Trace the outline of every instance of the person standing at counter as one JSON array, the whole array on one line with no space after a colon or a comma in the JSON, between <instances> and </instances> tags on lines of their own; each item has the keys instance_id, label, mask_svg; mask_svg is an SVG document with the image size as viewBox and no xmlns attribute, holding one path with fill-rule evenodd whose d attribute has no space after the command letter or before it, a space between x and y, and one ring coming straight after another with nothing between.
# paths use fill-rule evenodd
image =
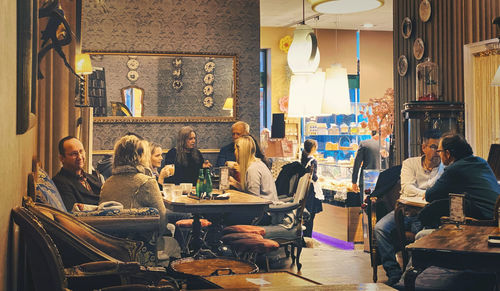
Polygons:
<instances>
[{"instance_id":1,"label":"person standing at counter","mask_svg":"<svg viewBox=\"0 0 500 291\"><path fill-rule=\"evenodd\" d=\"M252 137L248 136L242 136L235 141L235 154L236 160L239 166L240 176L240 182L236 181L234 178L230 177L230 184L236 188L257 196L276 202L278 201L278 197L276 188L272 174L269 169L260 159L255 157L256 149L256 145Z\"/></svg>"},{"instance_id":2,"label":"person standing at counter","mask_svg":"<svg viewBox=\"0 0 500 291\"><path fill-rule=\"evenodd\" d=\"M311 171L310 170L313 166L312 183L310 188L309 186L309 191L306 202L306 208L310 214L310 219L303 224L306 228L304 231L304 237L312 237L313 226L315 215L323 210L322 204L321 200L324 200L323 192L320 185L316 183L318 179L317 172L317 162L313 155L317 149L317 141L312 139L307 139L304 143L304 150L302 151L301 162L302 166L306 169L306 173Z\"/></svg>"},{"instance_id":3,"label":"person standing at counter","mask_svg":"<svg viewBox=\"0 0 500 291\"><path fill-rule=\"evenodd\" d=\"M176 143L176 147L170 149L165 158L165 165L174 164L174 172L173 176L166 178L164 182L177 184L184 183L191 183L195 185L201 168L209 168L211 165L208 160L204 161L201 152L196 147L196 133L191 127L185 126L179 130Z\"/></svg>"},{"instance_id":4,"label":"person standing at counter","mask_svg":"<svg viewBox=\"0 0 500 291\"><path fill-rule=\"evenodd\" d=\"M384 141L379 141L379 136L376 131L372 131L372 139L364 140L359 143L359 148L356 155L353 167L352 182L352 187L354 192L358 192L363 191L363 171L366 169L379 169L384 168L381 162L381 158L387 158L389 149L388 144ZM363 198L361 194L361 201ZM381 143L383 144L381 148Z\"/></svg>"}]
</instances>

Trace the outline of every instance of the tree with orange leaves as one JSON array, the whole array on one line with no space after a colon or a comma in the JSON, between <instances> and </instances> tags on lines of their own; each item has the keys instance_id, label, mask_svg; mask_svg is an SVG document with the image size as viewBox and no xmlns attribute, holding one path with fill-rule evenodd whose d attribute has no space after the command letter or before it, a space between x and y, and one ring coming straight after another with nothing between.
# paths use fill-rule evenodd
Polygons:
<instances>
[{"instance_id":1,"label":"tree with orange leaves","mask_svg":"<svg viewBox=\"0 0 500 291\"><path fill-rule=\"evenodd\" d=\"M368 127L371 131L376 131L379 135L382 140L383 140L392 134L394 125L394 91L392 88L388 88L382 98L370 98L368 103L361 108L360 113L368 119L368 122L365 121L361 122L361 126L364 128Z\"/></svg>"}]
</instances>

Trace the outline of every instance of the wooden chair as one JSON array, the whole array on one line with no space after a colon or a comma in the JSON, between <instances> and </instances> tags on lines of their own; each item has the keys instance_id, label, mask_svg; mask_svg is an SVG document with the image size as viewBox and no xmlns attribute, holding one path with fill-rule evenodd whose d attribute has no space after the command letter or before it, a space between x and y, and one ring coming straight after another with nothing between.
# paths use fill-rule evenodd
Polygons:
<instances>
[{"instance_id":1,"label":"wooden chair","mask_svg":"<svg viewBox=\"0 0 500 291\"><path fill-rule=\"evenodd\" d=\"M374 231L376 223L383 217L393 210L395 210L396 231L395 232L394 242L396 245L396 249L401 251L403 255L403 267L408 263L408 255L405 250L404 246L414 240L414 235L410 232L404 231L404 208L396 208L396 202L400 195L401 186L400 179L401 165L390 168L380 173L374 190L367 189L365 192L368 196L365 202L364 208L368 217L368 228L370 251L370 258L373 275L373 281L377 283L377 268L381 263Z\"/></svg>"},{"instance_id":2,"label":"wooden chair","mask_svg":"<svg viewBox=\"0 0 500 291\"><path fill-rule=\"evenodd\" d=\"M292 218L291 225L278 224L274 225L264 226L265 232L264 238L273 240L279 243L279 247L285 247L286 251L289 245L291 247L292 267L295 263L299 272L302 266L300 259L301 252L304 244L303 233L304 213L306 204L307 196L310 192L309 190L311 186L313 167L311 167L311 171L303 175L299 180L296 193L295 193L293 202L270 206L269 212L274 213L289 213L288 216ZM295 254L295 249L297 250Z\"/></svg>"},{"instance_id":3,"label":"wooden chair","mask_svg":"<svg viewBox=\"0 0 500 291\"><path fill-rule=\"evenodd\" d=\"M498 181L499 179L500 181L500 144L491 144L489 153L487 161L490 166L492 169Z\"/></svg>"},{"instance_id":4,"label":"wooden chair","mask_svg":"<svg viewBox=\"0 0 500 291\"><path fill-rule=\"evenodd\" d=\"M65 266L59 249L36 216L28 209L24 207L17 207L12 210L12 216L14 221L20 228L21 253L23 256L20 261L30 271L32 282L30 286L26 285L22 286L26 289L33 289L37 291L54 290L88 290L119 285L133 284L122 288L121 290L147 290L177 290L176 286L169 283L164 269L153 269L142 266L136 262L125 262L117 260L90 261L80 264ZM164 286L154 288L149 284L164 284ZM161 281L162 276L167 280Z\"/></svg>"}]
</instances>

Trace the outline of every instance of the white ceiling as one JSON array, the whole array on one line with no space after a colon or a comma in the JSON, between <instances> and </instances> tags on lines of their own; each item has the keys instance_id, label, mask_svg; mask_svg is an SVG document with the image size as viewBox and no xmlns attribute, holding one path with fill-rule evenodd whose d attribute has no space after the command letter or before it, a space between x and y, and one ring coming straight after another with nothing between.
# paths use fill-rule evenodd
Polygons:
<instances>
[{"instance_id":1,"label":"white ceiling","mask_svg":"<svg viewBox=\"0 0 500 291\"><path fill-rule=\"evenodd\" d=\"M386 0L383 6L373 10L364 12L349 14L321 14L312 10L310 3L306 0L305 3L305 14L306 24L314 28L332 29L363 30L393 31L393 0ZM303 0L260 0L260 10L261 26L278 27L293 27L297 24L302 21L303 14L302 10L303 4ZM362 24L370 23L375 26L371 28L364 28Z\"/></svg>"}]
</instances>

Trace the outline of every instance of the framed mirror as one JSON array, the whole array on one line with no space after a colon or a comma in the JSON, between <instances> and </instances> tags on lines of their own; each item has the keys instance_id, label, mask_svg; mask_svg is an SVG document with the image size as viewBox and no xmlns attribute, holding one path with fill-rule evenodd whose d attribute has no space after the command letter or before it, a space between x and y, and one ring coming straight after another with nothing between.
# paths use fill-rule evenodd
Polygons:
<instances>
[{"instance_id":1,"label":"framed mirror","mask_svg":"<svg viewBox=\"0 0 500 291\"><path fill-rule=\"evenodd\" d=\"M152 123L175 122L236 122L238 101L236 87L237 81L237 55L203 54L141 53L137 52L118 53L111 52L86 52L90 55L94 73L87 78L87 92L90 104L94 109L94 123ZM128 110L132 115L120 114L116 108L116 103L122 103L123 110ZM229 99L233 103L228 107Z\"/></svg>"}]
</instances>

